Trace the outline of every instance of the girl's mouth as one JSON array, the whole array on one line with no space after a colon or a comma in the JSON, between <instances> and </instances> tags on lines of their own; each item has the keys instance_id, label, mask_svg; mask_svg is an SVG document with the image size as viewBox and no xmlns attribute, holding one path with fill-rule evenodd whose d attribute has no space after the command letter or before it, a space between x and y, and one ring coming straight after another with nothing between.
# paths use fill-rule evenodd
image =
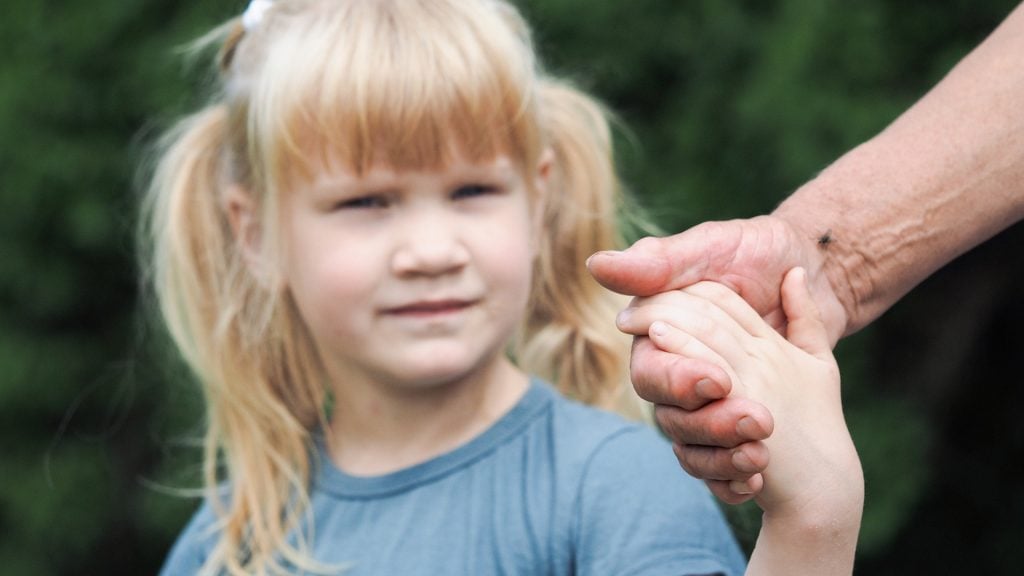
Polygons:
<instances>
[{"instance_id":1,"label":"girl's mouth","mask_svg":"<svg viewBox=\"0 0 1024 576\"><path fill-rule=\"evenodd\" d=\"M384 310L386 314L390 315L410 317L428 317L444 315L461 311L475 304L476 301L451 299L438 300L420 301Z\"/></svg>"}]
</instances>

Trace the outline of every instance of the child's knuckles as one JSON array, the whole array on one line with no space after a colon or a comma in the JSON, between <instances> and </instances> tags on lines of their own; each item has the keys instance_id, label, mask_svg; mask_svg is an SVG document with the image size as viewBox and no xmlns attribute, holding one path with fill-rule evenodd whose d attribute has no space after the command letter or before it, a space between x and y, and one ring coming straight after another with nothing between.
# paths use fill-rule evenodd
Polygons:
<instances>
[{"instance_id":1,"label":"child's knuckles","mask_svg":"<svg viewBox=\"0 0 1024 576\"><path fill-rule=\"evenodd\" d=\"M674 308L678 308L685 305L685 298L680 290L670 290L664 292L640 298L633 302L635 306L664 306Z\"/></svg>"},{"instance_id":2,"label":"child's knuckles","mask_svg":"<svg viewBox=\"0 0 1024 576\"><path fill-rule=\"evenodd\" d=\"M716 302L719 302L736 295L730 288L719 282L703 281L694 284L684 290L689 294L700 297L704 299Z\"/></svg>"}]
</instances>

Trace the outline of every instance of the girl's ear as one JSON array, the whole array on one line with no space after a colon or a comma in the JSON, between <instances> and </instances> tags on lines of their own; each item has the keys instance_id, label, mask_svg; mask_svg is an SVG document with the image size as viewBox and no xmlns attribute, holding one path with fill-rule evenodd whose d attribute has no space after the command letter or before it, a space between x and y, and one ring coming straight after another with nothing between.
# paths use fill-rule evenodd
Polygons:
<instances>
[{"instance_id":1,"label":"girl's ear","mask_svg":"<svg viewBox=\"0 0 1024 576\"><path fill-rule=\"evenodd\" d=\"M258 216L256 204L248 190L237 184L233 184L228 187L224 199L224 208L237 246L240 251L247 266L252 274L257 277L264 277L265 265L262 250L260 220Z\"/></svg>"},{"instance_id":2,"label":"girl's ear","mask_svg":"<svg viewBox=\"0 0 1024 576\"><path fill-rule=\"evenodd\" d=\"M545 218L549 197L555 158L553 150L546 147L539 156L535 172L530 176L533 180L532 185L535 195L531 209L531 230L530 239L531 249L534 258L539 256L543 246L547 245L543 239L546 223Z\"/></svg>"},{"instance_id":3,"label":"girl's ear","mask_svg":"<svg viewBox=\"0 0 1024 576\"><path fill-rule=\"evenodd\" d=\"M543 218L550 191L552 175L554 167L555 156L552 148L545 148L539 158L534 176L534 186L537 196L535 204L533 217L535 226L538 232L543 224Z\"/></svg>"}]
</instances>

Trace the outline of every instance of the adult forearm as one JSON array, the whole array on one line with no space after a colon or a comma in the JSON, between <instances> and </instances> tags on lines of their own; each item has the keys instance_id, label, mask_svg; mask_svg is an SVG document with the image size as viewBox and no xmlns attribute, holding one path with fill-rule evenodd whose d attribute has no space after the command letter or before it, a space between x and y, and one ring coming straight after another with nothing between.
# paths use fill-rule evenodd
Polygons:
<instances>
[{"instance_id":1,"label":"adult forearm","mask_svg":"<svg viewBox=\"0 0 1024 576\"><path fill-rule=\"evenodd\" d=\"M876 137L852 150L788 198L774 213L803 231L807 241L815 243L824 257L823 267L847 313L845 334L853 333L876 318L913 287L941 266L1024 216L1024 68L1021 63L1024 52L1024 5L1018 7L989 37L951 71L942 82Z\"/></svg>"}]
</instances>

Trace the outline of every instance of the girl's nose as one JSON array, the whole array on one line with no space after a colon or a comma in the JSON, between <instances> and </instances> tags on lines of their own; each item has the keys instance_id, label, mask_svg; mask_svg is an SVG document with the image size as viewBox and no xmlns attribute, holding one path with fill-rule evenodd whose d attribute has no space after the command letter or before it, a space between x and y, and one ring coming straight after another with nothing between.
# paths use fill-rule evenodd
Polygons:
<instances>
[{"instance_id":1,"label":"girl's nose","mask_svg":"<svg viewBox=\"0 0 1024 576\"><path fill-rule=\"evenodd\" d=\"M458 223L431 212L406 222L406 229L399 231L401 237L393 258L393 269L396 274L404 276L415 275L440 275L460 270L469 262L469 251L462 239Z\"/></svg>"}]
</instances>

